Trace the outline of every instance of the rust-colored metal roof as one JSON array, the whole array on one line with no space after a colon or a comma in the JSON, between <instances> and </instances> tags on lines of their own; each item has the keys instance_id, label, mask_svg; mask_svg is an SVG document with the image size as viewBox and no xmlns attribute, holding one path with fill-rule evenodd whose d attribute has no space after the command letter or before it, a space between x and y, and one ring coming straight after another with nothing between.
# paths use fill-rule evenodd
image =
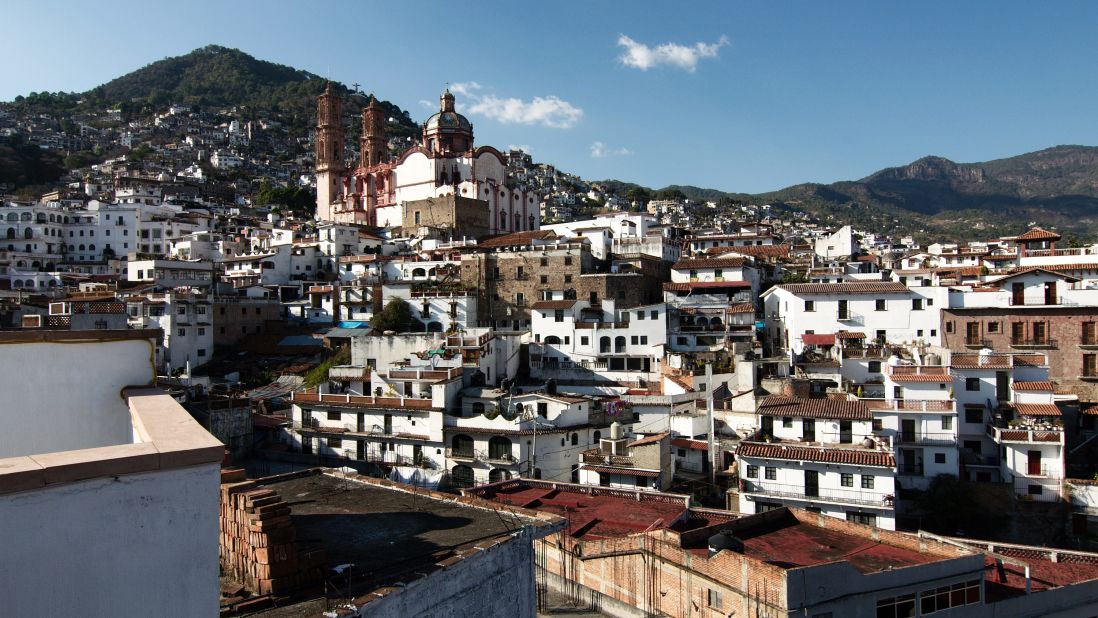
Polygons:
<instances>
[{"instance_id":1,"label":"rust-colored metal roof","mask_svg":"<svg viewBox=\"0 0 1098 618\"><path fill-rule=\"evenodd\" d=\"M510 246L520 246L527 245L536 240L548 241L558 239L557 234L550 230L532 230L496 236L479 241L477 246L480 248L492 248Z\"/></svg>"},{"instance_id":2,"label":"rust-colored metal roof","mask_svg":"<svg viewBox=\"0 0 1098 618\"><path fill-rule=\"evenodd\" d=\"M757 410L760 415L835 419L842 420L872 420L872 414L868 407L862 402L858 400L834 399L810 399L771 395L765 398Z\"/></svg>"},{"instance_id":3,"label":"rust-colored metal roof","mask_svg":"<svg viewBox=\"0 0 1098 618\"><path fill-rule=\"evenodd\" d=\"M605 474L614 474L634 476L653 478L659 476L659 471L638 469L634 468L601 466L583 464L583 468Z\"/></svg>"},{"instance_id":4,"label":"rust-colored metal roof","mask_svg":"<svg viewBox=\"0 0 1098 618\"><path fill-rule=\"evenodd\" d=\"M807 345L834 345L836 338L835 334L826 334L804 333L801 337L803 343Z\"/></svg>"},{"instance_id":5,"label":"rust-colored metal roof","mask_svg":"<svg viewBox=\"0 0 1098 618\"><path fill-rule=\"evenodd\" d=\"M662 433L650 435L639 439L627 445L630 448L638 446L643 446L658 443L671 434L667 432Z\"/></svg>"},{"instance_id":6,"label":"rust-colored metal roof","mask_svg":"<svg viewBox=\"0 0 1098 618\"><path fill-rule=\"evenodd\" d=\"M740 268L745 264L746 260L742 257L726 257L722 258L684 258L677 261L672 267L676 269L709 268Z\"/></svg>"},{"instance_id":7,"label":"rust-colored metal roof","mask_svg":"<svg viewBox=\"0 0 1098 618\"><path fill-rule=\"evenodd\" d=\"M686 438L675 438L671 440L671 445L681 448L704 451L708 450L708 443L704 440L698 440Z\"/></svg>"},{"instance_id":8,"label":"rust-colored metal roof","mask_svg":"<svg viewBox=\"0 0 1098 618\"><path fill-rule=\"evenodd\" d=\"M806 461L889 468L894 468L896 464L893 455L883 451L785 445L750 442L742 442L736 452L737 457L754 457L772 459Z\"/></svg>"},{"instance_id":9,"label":"rust-colored metal roof","mask_svg":"<svg viewBox=\"0 0 1098 618\"><path fill-rule=\"evenodd\" d=\"M530 308L540 310L545 309L549 310L566 309L570 309L579 301L573 300L550 300L548 301L538 301L532 304Z\"/></svg>"}]
</instances>

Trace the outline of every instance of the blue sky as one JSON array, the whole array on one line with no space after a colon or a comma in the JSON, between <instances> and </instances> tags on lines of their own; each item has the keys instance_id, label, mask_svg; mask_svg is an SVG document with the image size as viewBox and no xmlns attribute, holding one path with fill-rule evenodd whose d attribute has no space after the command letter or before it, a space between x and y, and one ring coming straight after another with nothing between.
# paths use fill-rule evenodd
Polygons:
<instances>
[{"instance_id":1,"label":"blue sky","mask_svg":"<svg viewBox=\"0 0 1098 618\"><path fill-rule=\"evenodd\" d=\"M0 63L0 101L33 91L81 91L154 61L212 43L239 48L257 57L326 75L399 104L419 122L431 113L446 82L456 85L459 105L473 121L478 144L526 146L534 157L590 179L616 178L653 186L689 184L732 191L761 192L800 182L853 179L933 153L959 161L991 160L1060 144L1098 144L1098 2L775 2L771 3L563 2L329 2L325 3L229 2L7 2L2 11L9 22Z\"/></svg>"}]
</instances>

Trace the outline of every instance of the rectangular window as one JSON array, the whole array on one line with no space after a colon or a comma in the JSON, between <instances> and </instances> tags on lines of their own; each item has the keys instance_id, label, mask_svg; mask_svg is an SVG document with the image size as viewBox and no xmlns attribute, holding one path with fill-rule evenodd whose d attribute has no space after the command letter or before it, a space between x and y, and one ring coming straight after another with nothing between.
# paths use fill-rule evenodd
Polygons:
<instances>
[{"instance_id":1,"label":"rectangular window","mask_svg":"<svg viewBox=\"0 0 1098 618\"><path fill-rule=\"evenodd\" d=\"M200 359L206 356L206 349L198 349L197 351L197 355Z\"/></svg>"},{"instance_id":2,"label":"rectangular window","mask_svg":"<svg viewBox=\"0 0 1098 618\"><path fill-rule=\"evenodd\" d=\"M564 277L564 283L571 283L572 281L572 275L567 273Z\"/></svg>"},{"instance_id":3,"label":"rectangular window","mask_svg":"<svg viewBox=\"0 0 1098 618\"><path fill-rule=\"evenodd\" d=\"M758 466L749 464L746 468L746 476L749 478L758 478Z\"/></svg>"},{"instance_id":4,"label":"rectangular window","mask_svg":"<svg viewBox=\"0 0 1098 618\"><path fill-rule=\"evenodd\" d=\"M340 448L342 445L342 439L335 437L329 437L327 440L327 444L329 448Z\"/></svg>"},{"instance_id":5,"label":"rectangular window","mask_svg":"<svg viewBox=\"0 0 1098 618\"><path fill-rule=\"evenodd\" d=\"M877 618L912 618L916 615L915 600L915 593L901 596L888 598L877 601L877 609L876 614ZM854 513L848 513L848 520L853 521L858 521L850 517Z\"/></svg>"},{"instance_id":6,"label":"rectangular window","mask_svg":"<svg viewBox=\"0 0 1098 618\"><path fill-rule=\"evenodd\" d=\"M548 282L548 276L546 275L540 275L539 279L541 284L547 284Z\"/></svg>"},{"instance_id":7,"label":"rectangular window","mask_svg":"<svg viewBox=\"0 0 1098 618\"><path fill-rule=\"evenodd\" d=\"M976 392L980 391L980 378L970 377L965 379L965 385L966 391L972 392Z\"/></svg>"},{"instance_id":8,"label":"rectangular window","mask_svg":"<svg viewBox=\"0 0 1098 618\"><path fill-rule=\"evenodd\" d=\"M589 345L589 337L587 336L581 336L580 341L581 345L585 346Z\"/></svg>"},{"instance_id":9,"label":"rectangular window","mask_svg":"<svg viewBox=\"0 0 1098 618\"><path fill-rule=\"evenodd\" d=\"M934 462L937 464L946 464L946 453L934 453Z\"/></svg>"},{"instance_id":10,"label":"rectangular window","mask_svg":"<svg viewBox=\"0 0 1098 618\"><path fill-rule=\"evenodd\" d=\"M857 512L847 512L846 515L847 521L873 526L876 526L876 516L872 514ZM899 614L903 616L914 616L913 609L911 614Z\"/></svg>"},{"instance_id":11,"label":"rectangular window","mask_svg":"<svg viewBox=\"0 0 1098 618\"><path fill-rule=\"evenodd\" d=\"M1083 377L1098 377L1098 355L1094 354L1083 354Z\"/></svg>"},{"instance_id":12,"label":"rectangular window","mask_svg":"<svg viewBox=\"0 0 1098 618\"><path fill-rule=\"evenodd\" d=\"M640 344L642 345L646 345L648 344L648 340L647 336L643 335L641 336L640 337Z\"/></svg>"},{"instance_id":13,"label":"rectangular window","mask_svg":"<svg viewBox=\"0 0 1098 618\"><path fill-rule=\"evenodd\" d=\"M861 475L861 488L866 489L874 489L874 476L870 475Z\"/></svg>"},{"instance_id":14,"label":"rectangular window","mask_svg":"<svg viewBox=\"0 0 1098 618\"><path fill-rule=\"evenodd\" d=\"M983 406L965 406L965 423L978 424L983 423L984 417L984 410Z\"/></svg>"},{"instance_id":15,"label":"rectangular window","mask_svg":"<svg viewBox=\"0 0 1098 618\"><path fill-rule=\"evenodd\" d=\"M177 336L186 336L186 329L184 328L178 328L177 331Z\"/></svg>"},{"instance_id":16,"label":"rectangular window","mask_svg":"<svg viewBox=\"0 0 1098 618\"><path fill-rule=\"evenodd\" d=\"M1000 323L996 321L990 321L987 326L987 333L1000 333Z\"/></svg>"},{"instance_id":17,"label":"rectangular window","mask_svg":"<svg viewBox=\"0 0 1098 618\"><path fill-rule=\"evenodd\" d=\"M764 475L766 480L776 480L777 476L776 474L777 470L776 468L771 466L764 467Z\"/></svg>"},{"instance_id":18,"label":"rectangular window","mask_svg":"<svg viewBox=\"0 0 1098 618\"><path fill-rule=\"evenodd\" d=\"M945 329L947 334L951 334L954 333L954 324L952 321L948 321L947 323L946 321L946 329Z\"/></svg>"},{"instance_id":19,"label":"rectangular window","mask_svg":"<svg viewBox=\"0 0 1098 618\"><path fill-rule=\"evenodd\" d=\"M875 311L886 311L886 303L885 299L875 299Z\"/></svg>"},{"instance_id":20,"label":"rectangular window","mask_svg":"<svg viewBox=\"0 0 1098 618\"><path fill-rule=\"evenodd\" d=\"M941 420L942 429L950 432L953 428L953 416L942 415Z\"/></svg>"},{"instance_id":21,"label":"rectangular window","mask_svg":"<svg viewBox=\"0 0 1098 618\"><path fill-rule=\"evenodd\" d=\"M783 417L782 422L783 429L784 428L792 428L793 424L793 420L792 417Z\"/></svg>"},{"instance_id":22,"label":"rectangular window","mask_svg":"<svg viewBox=\"0 0 1098 618\"><path fill-rule=\"evenodd\" d=\"M197 329L197 332L198 336L202 336L205 335L205 328L201 328L201 327Z\"/></svg>"},{"instance_id":23,"label":"rectangular window","mask_svg":"<svg viewBox=\"0 0 1098 618\"><path fill-rule=\"evenodd\" d=\"M643 320L645 316L645 315L644 311L636 311L636 319L639 320Z\"/></svg>"},{"instance_id":24,"label":"rectangular window","mask_svg":"<svg viewBox=\"0 0 1098 618\"><path fill-rule=\"evenodd\" d=\"M1096 331L1096 323L1092 321L1082 323L1082 330L1081 345L1094 345L1098 344L1098 331Z\"/></svg>"},{"instance_id":25,"label":"rectangular window","mask_svg":"<svg viewBox=\"0 0 1098 618\"><path fill-rule=\"evenodd\" d=\"M632 335L634 336L631 336L630 344L633 345L638 345L639 341L639 337L636 335Z\"/></svg>"},{"instance_id":26,"label":"rectangular window","mask_svg":"<svg viewBox=\"0 0 1098 618\"><path fill-rule=\"evenodd\" d=\"M564 322L564 311L559 309L554 311L554 322Z\"/></svg>"},{"instance_id":27,"label":"rectangular window","mask_svg":"<svg viewBox=\"0 0 1098 618\"><path fill-rule=\"evenodd\" d=\"M547 417L548 407L546 402L537 402L537 414L542 417Z\"/></svg>"},{"instance_id":28,"label":"rectangular window","mask_svg":"<svg viewBox=\"0 0 1098 618\"><path fill-rule=\"evenodd\" d=\"M853 487L853 473L841 473L841 487Z\"/></svg>"},{"instance_id":29,"label":"rectangular window","mask_svg":"<svg viewBox=\"0 0 1098 618\"><path fill-rule=\"evenodd\" d=\"M881 361L874 361L868 361L868 373L881 373Z\"/></svg>"},{"instance_id":30,"label":"rectangular window","mask_svg":"<svg viewBox=\"0 0 1098 618\"><path fill-rule=\"evenodd\" d=\"M651 309L649 318L653 320L659 319L658 318L658 310L652 310Z\"/></svg>"},{"instance_id":31,"label":"rectangular window","mask_svg":"<svg viewBox=\"0 0 1098 618\"><path fill-rule=\"evenodd\" d=\"M874 418L871 422L871 426L873 431L883 431L883 420L879 418Z\"/></svg>"},{"instance_id":32,"label":"rectangular window","mask_svg":"<svg viewBox=\"0 0 1098 618\"><path fill-rule=\"evenodd\" d=\"M918 311L923 310L923 299L919 298L913 298L912 301L912 311Z\"/></svg>"},{"instance_id":33,"label":"rectangular window","mask_svg":"<svg viewBox=\"0 0 1098 618\"><path fill-rule=\"evenodd\" d=\"M721 610L723 607L720 591L712 589L707 589L707 603L708 607Z\"/></svg>"},{"instance_id":34,"label":"rectangular window","mask_svg":"<svg viewBox=\"0 0 1098 618\"><path fill-rule=\"evenodd\" d=\"M804 310L807 312L815 312L815 306L814 301L806 300L804 303Z\"/></svg>"},{"instance_id":35,"label":"rectangular window","mask_svg":"<svg viewBox=\"0 0 1098 618\"><path fill-rule=\"evenodd\" d=\"M542 257L539 262L541 267L546 267L549 265L548 262L548 258L546 257Z\"/></svg>"},{"instance_id":36,"label":"rectangular window","mask_svg":"<svg viewBox=\"0 0 1098 618\"><path fill-rule=\"evenodd\" d=\"M327 420L334 421L341 421L341 413L337 411L328 411L327 414Z\"/></svg>"},{"instance_id":37,"label":"rectangular window","mask_svg":"<svg viewBox=\"0 0 1098 618\"><path fill-rule=\"evenodd\" d=\"M964 582L960 582L932 589L922 590L919 595L920 599L920 613L926 615L966 605L980 603L981 580L971 580Z\"/></svg>"}]
</instances>

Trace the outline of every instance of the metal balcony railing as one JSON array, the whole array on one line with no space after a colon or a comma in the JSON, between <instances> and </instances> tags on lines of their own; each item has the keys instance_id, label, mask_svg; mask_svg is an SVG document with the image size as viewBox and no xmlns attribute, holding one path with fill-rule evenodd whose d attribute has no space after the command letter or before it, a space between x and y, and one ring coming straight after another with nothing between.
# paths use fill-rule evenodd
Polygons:
<instances>
[{"instance_id":1,"label":"metal balcony railing","mask_svg":"<svg viewBox=\"0 0 1098 618\"><path fill-rule=\"evenodd\" d=\"M1044 337L1036 338L1012 337L1010 341L1011 347L1020 348L1048 348L1055 349L1059 347L1057 340Z\"/></svg>"},{"instance_id":2,"label":"metal balcony railing","mask_svg":"<svg viewBox=\"0 0 1098 618\"><path fill-rule=\"evenodd\" d=\"M901 432L896 435L896 443L902 445L954 445L957 441L956 435L950 432Z\"/></svg>"},{"instance_id":3,"label":"metal balcony railing","mask_svg":"<svg viewBox=\"0 0 1098 618\"><path fill-rule=\"evenodd\" d=\"M743 479L741 483L741 492L780 498L785 498L806 501L822 501L861 505L892 510L894 495L881 491L852 489L842 489L823 487L807 487L803 485L786 484L775 482L748 480Z\"/></svg>"}]
</instances>

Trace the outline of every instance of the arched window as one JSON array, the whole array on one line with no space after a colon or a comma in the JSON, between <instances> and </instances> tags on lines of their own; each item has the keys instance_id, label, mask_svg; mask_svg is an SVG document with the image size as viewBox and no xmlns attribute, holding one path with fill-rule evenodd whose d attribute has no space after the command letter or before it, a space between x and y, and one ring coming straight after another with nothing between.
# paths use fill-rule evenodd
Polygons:
<instances>
[{"instance_id":1,"label":"arched window","mask_svg":"<svg viewBox=\"0 0 1098 618\"><path fill-rule=\"evenodd\" d=\"M489 474L489 482L492 483L508 480L510 479L510 472L502 469L497 468L491 470Z\"/></svg>"},{"instance_id":2,"label":"arched window","mask_svg":"<svg viewBox=\"0 0 1098 618\"><path fill-rule=\"evenodd\" d=\"M464 488L473 487L475 483L473 469L467 465L459 464L453 467L451 471L451 485L455 488Z\"/></svg>"},{"instance_id":3,"label":"arched window","mask_svg":"<svg viewBox=\"0 0 1098 618\"><path fill-rule=\"evenodd\" d=\"M35 287L35 283L34 280L27 279L26 281L25 279L25 287L29 287L31 288Z\"/></svg>"},{"instance_id":4,"label":"arched window","mask_svg":"<svg viewBox=\"0 0 1098 618\"><path fill-rule=\"evenodd\" d=\"M426 277L426 270L423 268L415 268L412 272L412 277Z\"/></svg>"},{"instance_id":5,"label":"arched window","mask_svg":"<svg viewBox=\"0 0 1098 618\"><path fill-rule=\"evenodd\" d=\"M611 350L611 339L607 336L600 337L599 353L609 353Z\"/></svg>"},{"instance_id":6,"label":"arched window","mask_svg":"<svg viewBox=\"0 0 1098 618\"><path fill-rule=\"evenodd\" d=\"M497 461L510 461L512 458L512 443L508 438L501 436L493 436L489 441L489 459Z\"/></svg>"},{"instance_id":7,"label":"arched window","mask_svg":"<svg viewBox=\"0 0 1098 618\"><path fill-rule=\"evenodd\" d=\"M723 330L723 325L722 321L720 317L713 317L710 321L710 328L713 330Z\"/></svg>"},{"instance_id":8,"label":"arched window","mask_svg":"<svg viewBox=\"0 0 1098 618\"><path fill-rule=\"evenodd\" d=\"M614 342L615 353L622 353L626 351L626 338L623 336L616 336Z\"/></svg>"},{"instance_id":9,"label":"arched window","mask_svg":"<svg viewBox=\"0 0 1098 618\"><path fill-rule=\"evenodd\" d=\"M506 229L507 219L506 213L502 212L500 212L500 229Z\"/></svg>"},{"instance_id":10,"label":"arched window","mask_svg":"<svg viewBox=\"0 0 1098 618\"><path fill-rule=\"evenodd\" d=\"M24 229L24 237L25 239L29 239L33 238L33 228L28 227Z\"/></svg>"},{"instance_id":11,"label":"arched window","mask_svg":"<svg viewBox=\"0 0 1098 618\"><path fill-rule=\"evenodd\" d=\"M708 318L702 316L698 316L695 321L696 325L702 328L708 327L709 323Z\"/></svg>"},{"instance_id":12,"label":"arched window","mask_svg":"<svg viewBox=\"0 0 1098 618\"><path fill-rule=\"evenodd\" d=\"M578 433L573 432L571 435L571 445L575 446L578 445L579 440L578 439Z\"/></svg>"},{"instance_id":13,"label":"arched window","mask_svg":"<svg viewBox=\"0 0 1098 618\"><path fill-rule=\"evenodd\" d=\"M427 332L442 332L442 324L437 321L428 322L426 328Z\"/></svg>"},{"instance_id":14,"label":"arched window","mask_svg":"<svg viewBox=\"0 0 1098 618\"><path fill-rule=\"evenodd\" d=\"M88 248L89 251L93 251L95 250L95 246L94 244L90 244Z\"/></svg>"},{"instance_id":15,"label":"arched window","mask_svg":"<svg viewBox=\"0 0 1098 618\"><path fill-rule=\"evenodd\" d=\"M23 212L20 216L20 220L26 222L28 222L32 220L32 216L30 212Z\"/></svg>"},{"instance_id":16,"label":"arched window","mask_svg":"<svg viewBox=\"0 0 1098 618\"><path fill-rule=\"evenodd\" d=\"M516 213L513 218L514 218L514 230L519 232L522 228L521 217L522 216Z\"/></svg>"},{"instance_id":17,"label":"arched window","mask_svg":"<svg viewBox=\"0 0 1098 618\"><path fill-rule=\"evenodd\" d=\"M8 227L6 235L7 239L15 239L17 234L15 228L11 227Z\"/></svg>"},{"instance_id":18,"label":"arched window","mask_svg":"<svg viewBox=\"0 0 1098 618\"><path fill-rule=\"evenodd\" d=\"M85 245L82 244L78 246L80 251L85 251Z\"/></svg>"},{"instance_id":19,"label":"arched window","mask_svg":"<svg viewBox=\"0 0 1098 618\"><path fill-rule=\"evenodd\" d=\"M18 288L22 288L23 284L22 280L15 279L13 283L13 287Z\"/></svg>"},{"instance_id":20,"label":"arched window","mask_svg":"<svg viewBox=\"0 0 1098 618\"><path fill-rule=\"evenodd\" d=\"M41 267L41 263L36 260L31 263L32 268L38 269Z\"/></svg>"},{"instance_id":21,"label":"arched window","mask_svg":"<svg viewBox=\"0 0 1098 618\"><path fill-rule=\"evenodd\" d=\"M530 215L528 218L529 225L527 229L532 230L535 228L535 219L534 215Z\"/></svg>"},{"instance_id":22,"label":"arched window","mask_svg":"<svg viewBox=\"0 0 1098 618\"><path fill-rule=\"evenodd\" d=\"M545 338L544 343L552 345L558 345L561 343L561 339L556 336L549 336Z\"/></svg>"},{"instance_id":23,"label":"arched window","mask_svg":"<svg viewBox=\"0 0 1098 618\"><path fill-rule=\"evenodd\" d=\"M38 213L36 218L36 222L39 223L46 223L47 221L47 217L45 213Z\"/></svg>"},{"instance_id":24,"label":"arched window","mask_svg":"<svg viewBox=\"0 0 1098 618\"><path fill-rule=\"evenodd\" d=\"M18 220L18 214L13 212L7 214L6 220L9 222L17 222Z\"/></svg>"},{"instance_id":25,"label":"arched window","mask_svg":"<svg viewBox=\"0 0 1098 618\"><path fill-rule=\"evenodd\" d=\"M474 452L474 442L472 437L464 434L456 434L451 441L451 446L452 456L457 457L472 457Z\"/></svg>"}]
</instances>

